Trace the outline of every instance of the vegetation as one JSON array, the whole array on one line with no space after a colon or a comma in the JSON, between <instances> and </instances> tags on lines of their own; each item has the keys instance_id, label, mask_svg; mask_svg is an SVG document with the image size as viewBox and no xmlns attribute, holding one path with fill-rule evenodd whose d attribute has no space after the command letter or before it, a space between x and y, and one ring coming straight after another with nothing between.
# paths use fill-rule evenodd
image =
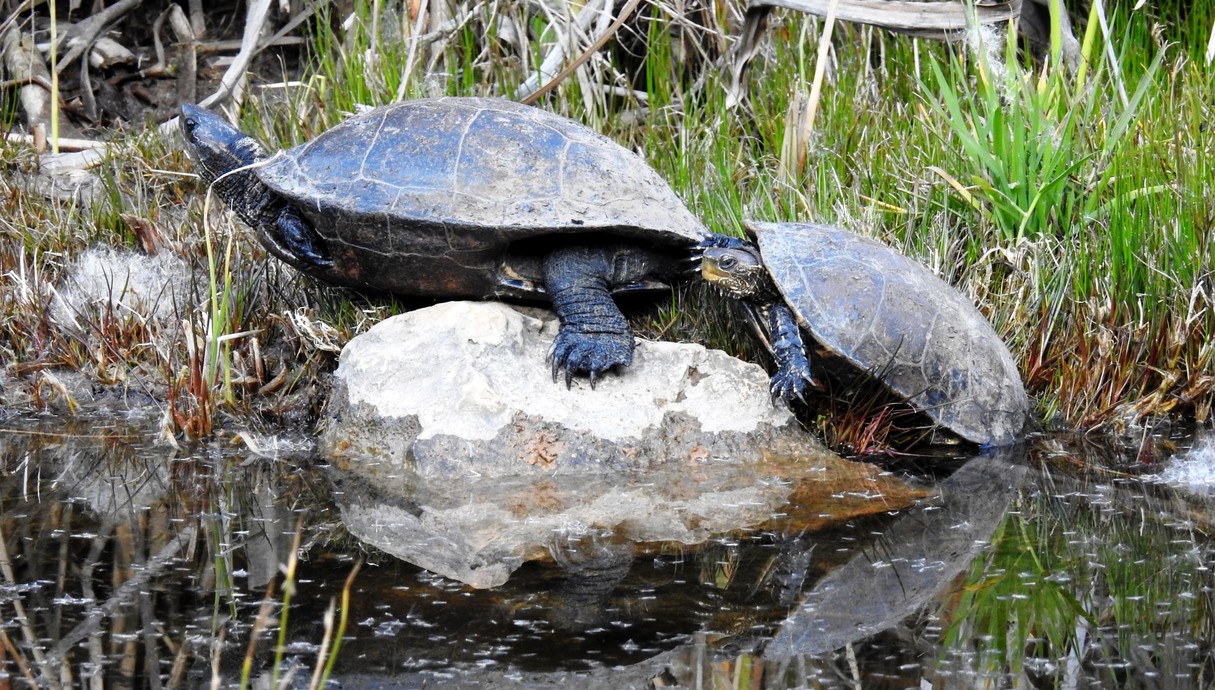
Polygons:
<instances>
[{"instance_id":1,"label":"vegetation","mask_svg":"<svg viewBox=\"0 0 1215 690\"><path fill-rule=\"evenodd\" d=\"M1048 55L1038 61L996 32L976 32L965 42L935 44L854 25L835 25L829 66L811 131L797 115L806 106L822 21L790 13L778 16L766 49L753 65L747 98L731 108L721 59L740 8L731 5L688 19L662 4L648 5L619 34L616 48L595 57L541 99L539 105L588 123L642 152L713 229L738 234L742 218L830 221L875 236L920 259L976 300L1009 344L1047 425L1114 428L1164 415L1205 423L1215 394L1211 257L1210 118L1213 83L1203 52L1215 15L1209 5L1144 7L1121 1L1108 6L1108 36L1095 15L1082 24L1082 63L1074 73ZM4 219L0 229L0 271L8 276L0 303L0 360L54 398L38 373L76 367L100 383L138 383L169 403L166 433L205 436L217 412L279 409L332 361L307 332L331 324L343 338L397 308L344 291L324 289L270 264L245 230L214 210L201 222L202 189L179 172L191 169L172 142L135 129L119 134L116 152L97 170L102 184L92 203L43 200L31 183L38 162L20 145L3 147ZM411 41L412 21L360 0L349 18L321 13L296 31L308 39L295 67L278 67L283 87L252 90L241 111L241 125L271 147L293 145L336 123L355 107L442 93L512 96L565 29L559 18L529 15L522 6L472 6L446 30ZM129 246L151 231L186 258L196 279L176 300L175 318L154 322L109 306L79 315L77 331L49 316L63 269L90 245ZM701 290L638 323L652 335L696 340L752 356L743 331ZM882 440L871 432L832 431L829 419L818 421L829 438ZM303 375L268 385L301 357L310 364ZM851 414L849 424L867 430L874 418ZM11 89L4 91L4 112L15 117ZM282 318L303 305L302 322Z\"/></svg>"}]
</instances>

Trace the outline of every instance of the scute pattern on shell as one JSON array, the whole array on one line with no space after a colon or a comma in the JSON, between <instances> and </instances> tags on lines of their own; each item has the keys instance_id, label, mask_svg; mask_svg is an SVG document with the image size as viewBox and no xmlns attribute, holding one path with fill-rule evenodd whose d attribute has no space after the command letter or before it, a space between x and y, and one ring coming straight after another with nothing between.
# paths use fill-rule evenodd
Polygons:
<instances>
[{"instance_id":1,"label":"scute pattern on shell","mask_svg":"<svg viewBox=\"0 0 1215 690\"><path fill-rule=\"evenodd\" d=\"M820 343L858 367L876 374L894 391L943 426L972 442L988 445L1005 445L1018 439L1028 415L1028 400L1012 355L987 320L968 299L922 265L876 241L836 227L812 224L751 222L747 226L756 237L766 266L804 329Z\"/></svg>"},{"instance_id":2,"label":"scute pattern on shell","mask_svg":"<svg viewBox=\"0 0 1215 690\"><path fill-rule=\"evenodd\" d=\"M685 246L704 238L708 231L645 160L606 137L561 116L501 99L451 97L411 101L380 107L351 118L298 147L279 154L257 170L260 180L305 214L333 256L333 267L325 271L299 267L329 282L415 295L489 297L501 294L500 267L508 245L537 236L604 233L658 245Z\"/></svg>"}]
</instances>

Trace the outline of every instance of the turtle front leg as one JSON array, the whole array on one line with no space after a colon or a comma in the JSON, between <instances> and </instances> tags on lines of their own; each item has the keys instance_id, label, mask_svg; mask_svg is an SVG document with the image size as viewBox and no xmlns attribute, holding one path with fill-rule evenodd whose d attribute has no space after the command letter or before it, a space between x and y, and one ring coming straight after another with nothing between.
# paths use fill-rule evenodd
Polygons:
<instances>
[{"instance_id":1,"label":"turtle front leg","mask_svg":"<svg viewBox=\"0 0 1215 690\"><path fill-rule=\"evenodd\" d=\"M549 352L554 382L561 368L565 368L567 388L575 374L588 376L592 387L607 371L632 364L634 339L626 319L612 299L610 290L614 273L614 252L604 247L575 247L560 248L548 254L543 263L547 291L560 321L560 330Z\"/></svg>"},{"instance_id":2,"label":"turtle front leg","mask_svg":"<svg viewBox=\"0 0 1215 690\"><path fill-rule=\"evenodd\" d=\"M784 303L777 303L770 307L768 316L772 349L777 365L777 371L770 379L770 390L773 400L779 398L788 403L798 400L805 403L806 386L815 384L806 354L800 328L791 310Z\"/></svg>"},{"instance_id":3,"label":"turtle front leg","mask_svg":"<svg viewBox=\"0 0 1215 690\"><path fill-rule=\"evenodd\" d=\"M294 209L289 206L284 206L275 218L274 222L278 243L282 249L301 262L314 267L329 267L333 262L326 254L323 241L308 222Z\"/></svg>"}]
</instances>

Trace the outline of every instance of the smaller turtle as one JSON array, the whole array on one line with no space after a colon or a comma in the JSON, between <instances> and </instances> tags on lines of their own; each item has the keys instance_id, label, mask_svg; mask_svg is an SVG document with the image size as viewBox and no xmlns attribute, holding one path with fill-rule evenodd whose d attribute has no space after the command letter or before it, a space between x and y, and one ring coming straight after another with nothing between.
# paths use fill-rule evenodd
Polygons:
<instances>
[{"instance_id":1,"label":"smaller turtle","mask_svg":"<svg viewBox=\"0 0 1215 690\"><path fill-rule=\"evenodd\" d=\"M716 235L702 242L701 276L724 293L745 302L765 333L778 368L771 378L772 396L790 402L804 399L806 388L814 383L802 332L854 367L869 371L892 391L961 438L982 445L1006 445L1018 439L1028 415L1028 400L1012 355L985 318L968 299L922 265L876 241L836 227L815 224L747 222L746 228L757 243Z\"/></svg>"}]
</instances>

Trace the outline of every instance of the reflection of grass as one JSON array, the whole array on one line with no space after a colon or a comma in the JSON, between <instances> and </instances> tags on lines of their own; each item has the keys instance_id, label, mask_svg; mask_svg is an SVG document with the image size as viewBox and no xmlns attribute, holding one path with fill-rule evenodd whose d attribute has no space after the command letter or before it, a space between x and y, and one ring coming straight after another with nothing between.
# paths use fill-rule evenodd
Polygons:
<instances>
[{"instance_id":1,"label":"reflection of grass","mask_svg":"<svg viewBox=\"0 0 1215 690\"><path fill-rule=\"evenodd\" d=\"M974 639L980 657L1018 676L1031 644L1049 659L1068 656L1067 650L1075 648L1077 627L1086 619L1086 612L1072 592L1073 583L1058 575L1068 570L1067 552L1053 549L1057 544L1043 542L1039 533L1040 524L1019 514L1012 514L1003 522L991 539L993 546L986 559L975 566L959 601L955 621L945 637L946 646L956 648Z\"/></svg>"},{"instance_id":2,"label":"reflection of grass","mask_svg":"<svg viewBox=\"0 0 1215 690\"><path fill-rule=\"evenodd\" d=\"M255 665L256 651L262 635L271 621L274 608L279 607L278 628L274 644L268 688L299 687L291 679L295 672L293 668L288 670L284 662L288 644L288 623L292 600L297 588L296 572L304 525L302 515L296 522L293 540L287 562L282 568L281 603L274 601L277 579L271 581L253 624L241 671L239 687L243 690L251 686L250 682ZM317 657L309 685L311 689L326 687L328 679L333 669L347 627L351 588L362 564L360 560L353 567L343 586L342 595L341 615L334 630L337 601L331 601L323 620L324 637L317 649ZM212 680L217 686L225 680L216 672ZM287 669L287 675L280 680L280 674Z\"/></svg>"},{"instance_id":3,"label":"reflection of grass","mask_svg":"<svg viewBox=\"0 0 1215 690\"><path fill-rule=\"evenodd\" d=\"M1208 569L1211 547L1204 537L1177 523L1167 524L1157 516L1171 512L1135 487L1074 486L1066 491L1057 486L1043 486L1022 498L1018 511L1010 514L991 538L992 548L974 566L951 609L943 641L949 669L969 665L981 675L1027 674L1048 678L1047 685L1067 684L1077 672L1111 683L1146 684L1151 674L1197 678L1215 673L1215 661L1195 643L1210 638L1215 629L1212 620L1212 572Z\"/></svg>"},{"instance_id":4,"label":"reflection of grass","mask_svg":"<svg viewBox=\"0 0 1215 690\"><path fill-rule=\"evenodd\" d=\"M312 542L319 526L283 516L305 514L289 509L320 480L306 465L284 460L271 464L213 445L205 457L178 458L173 451L148 448L145 426L130 426L109 416L85 421L42 420L0 427L0 544L0 581L8 594L0 604L5 619L0 638L6 649L3 672L24 677L15 687L186 687L212 675L217 687L236 687L243 650L249 653L247 677L280 678L257 687L306 687L288 682L288 674L310 666L312 688L322 688L346 633L357 562L351 569L340 594L321 621L293 621L290 633L284 633L293 603L316 595L311 583L297 582L295 566L304 532ZM275 509L249 500L259 494L275 496ZM293 530L295 543L279 543L275 536ZM271 584L261 592L255 571L270 579ZM287 561L279 573L279 557Z\"/></svg>"}]
</instances>

